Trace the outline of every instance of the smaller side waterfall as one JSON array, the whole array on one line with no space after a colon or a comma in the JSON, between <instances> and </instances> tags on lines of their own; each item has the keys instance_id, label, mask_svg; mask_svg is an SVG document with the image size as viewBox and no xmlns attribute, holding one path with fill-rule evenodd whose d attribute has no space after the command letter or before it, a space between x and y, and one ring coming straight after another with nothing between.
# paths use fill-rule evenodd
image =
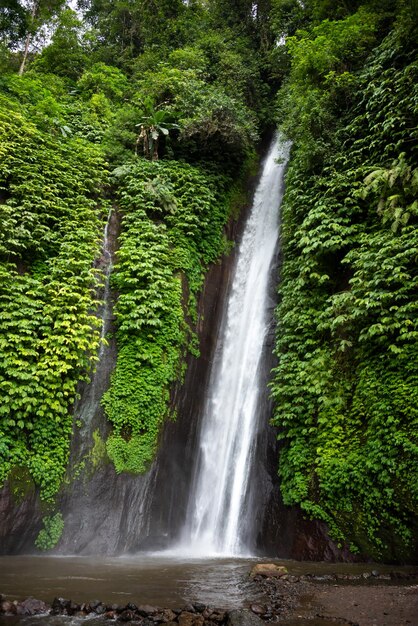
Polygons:
<instances>
[{"instance_id":1,"label":"smaller side waterfall","mask_svg":"<svg viewBox=\"0 0 418 626\"><path fill-rule=\"evenodd\" d=\"M99 361L103 356L105 348L105 337L109 330L112 315L110 297L110 276L113 268L112 257L109 240L109 231L113 209L110 209L104 231L103 245L102 249L103 267L104 278L103 303L102 308L100 312L100 316L102 320L102 327L100 336Z\"/></svg>"},{"instance_id":2,"label":"smaller side waterfall","mask_svg":"<svg viewBox=\"0 0 418 626\"><path fill-rule=\"evenodd\" d=\"M254 461L255 439L259 421L258 402L260 387L266 381L260 381L260 362L264 342L271 320L267 319L267 305L270 270L277 246L279 227L279 208L283 191L283 179L284 163L288 154L288 145L275 139L264 163L261 176L241 242L226 311L211 373L208 395L202 421L199 450L181 544L185 550L197 555L242 555L251 551L253 530L251 526L252 511L247 509L250 498L249 478L251 465Z\"/></svg>"},{"instance_id":3,"label":"smaller side waterfall","mask_svg":"<svg viewBox=\"0 0 418 626\"><path fill-rule=\"evenodd\" d=\"M90 383L85 389L76 407L75 412L76 417L81 420L80 439L77 443L77 450L76 455L81 457L88 452L93 429L99 427L94 418L100 410L100 398L103 393L104 379L107 375L108 364L106 362L108 348L105 338L110 330L112 322L112 306L110 286L113 258L110 239L110 231L115 215L113 209L110 208L104 230L101 254L97 267L101 270L104 281L98 294L102 303L99 308L97 314L101 323L100 342L97 365Z\"/></svg>"}]
</instances>

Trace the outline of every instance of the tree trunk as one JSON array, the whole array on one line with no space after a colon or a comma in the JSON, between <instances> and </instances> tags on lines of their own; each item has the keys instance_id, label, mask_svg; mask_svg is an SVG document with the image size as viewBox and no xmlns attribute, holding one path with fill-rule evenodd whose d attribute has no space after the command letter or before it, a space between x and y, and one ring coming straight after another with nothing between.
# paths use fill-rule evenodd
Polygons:
<instances>
[{"instance_id":1,"label":"tree trunk","mask_svg":"<svg viewBox=\"0 0 418 626\"><path fill-rule=\"evenodd\" d=\"M29 31L26 38L24 52L21 64L19 70L19 76L23 75L26 63L29 47L32 35Z\"/></svg>"},{"instance_id":2,"label":"tree trunk","mask_svg":"<svg viewBox=\"0 0 418 626\"><path fill-rule=\"evenodd\" d=\"M35 1L32 8L31 15L31 21L28 30L25 42L25 46L22 61L19 70L19 76L22 76L24 72L28 54L30 43L32 38L33 32L32 32L38 6L38 3Z\"/></svg>"}]
</instances>

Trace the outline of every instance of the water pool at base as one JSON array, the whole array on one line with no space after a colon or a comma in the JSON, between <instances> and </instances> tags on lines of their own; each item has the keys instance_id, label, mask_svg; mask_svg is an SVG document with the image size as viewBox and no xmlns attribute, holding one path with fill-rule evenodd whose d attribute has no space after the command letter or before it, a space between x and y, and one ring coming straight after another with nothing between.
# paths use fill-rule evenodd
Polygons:
<instances>
[{"instance_id":1,"label":"water pool at base","mask_svg":"<svg viewBox=\"0 0 418 626\"><path fill-rule=\"evenodd\" d=\"M248 576L253 565L258 562L275 562L286 565L290 573L296 575L309 574L324 575L333 573L357 574L377 569L381 574L393 570L393 566L366 564L348 564L301 562L282 560L251 558L182 559L178 556L157 555L145 553L127 557L92 557L8 556L0 557L0 592L11 600L22 600L29 596L51 603L55 596L65 597L79 603L91 601L97 599L108 604L126 604L131 601L137 604L148 604L169 608L181 608L189 602L200 602L214 607L229 608L246 606L258 599Z\"/></svg>"},{"instance_id":2,"label":"water pool at base","mask_svg":"<svg viewBox=\"0 0 418 626\"><path fill-rule=\"evenodd\" d=\"M51 604L54 597L62 597L80 603L98 600L107 604L149 604L159 607L182 609L189 603L198 602L213 607L228 609L246 607L255 602L265 602L257 587L250 582L249 574L253 565L258 562L276 562L286 566L290 574L296 575L311 574L324 577L328 574L360 574L374 570L382 574L393 571L394 567L388 565L299 562L287 560L252 558L215 558L201 559L183 558L179 555L159 553L155 554L142 553L133 556L115 557L92 557L10 556L0 557L0 592L10 600L22 600L31 596ZM0 617L0 626L104 626L112 622L100 617L87 617L83 618L62 616ZM328 626L328 622L302 619L282 622L284 626ZM397 571L417 571L414 567L395 567Z\"/></svg>"},{"instance_id":3,"label":"water pool at base","mask_svg":"<svg viewBox=\"0 0 418 626\"><path fill-rule=\"evenodd\" d=\"M103 602L125 604L131 601L137 604L148 604L170 608L180 608L189 602L198 601L209 605L228 608L241 606L252 600L248 575L255 559L231 559L181 560L177 557L158 556L142 554L130 557L75 557L20 556L0 557L0 592L12 600L21 600L29 596L51 603L55 596L65 597L79 603L98 599Z\"/></svg>"}]
</instances>

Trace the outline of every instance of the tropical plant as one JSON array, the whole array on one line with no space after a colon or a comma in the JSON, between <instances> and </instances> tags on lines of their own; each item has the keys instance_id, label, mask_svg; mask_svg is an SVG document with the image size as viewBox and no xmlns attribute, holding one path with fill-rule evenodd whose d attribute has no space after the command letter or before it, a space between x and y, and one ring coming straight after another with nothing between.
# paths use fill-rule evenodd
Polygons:
<instances>
[{"instance_id":1,"label":"tropical plant","mask_svg":"<svg viewBox=\"0 0 418 626\"><path fill-rule=\"evenodd\" d=\"M171 115L169 111L154 106L153 102L149 100L145 102L145 108L146 114L136 126L140 131L137 137L135 149L136 155L138 152L138 146L142 144L143 148L143 153L146 158L155 161L159 158L158 152L160 139L161 135L165 137L169 136L169 131L175 129L180 129L179 125L169 121Z\"/></svg>"}]
</instances>

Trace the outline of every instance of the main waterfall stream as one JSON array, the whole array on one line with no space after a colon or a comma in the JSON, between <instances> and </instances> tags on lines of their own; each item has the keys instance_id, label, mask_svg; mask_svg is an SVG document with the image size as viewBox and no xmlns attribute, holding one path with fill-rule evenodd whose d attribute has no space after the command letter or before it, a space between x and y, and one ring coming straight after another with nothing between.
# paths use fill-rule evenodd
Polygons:
<instances>
[{"instance_id":1,"label":"main waterfall stream","mask_svg":"<svg viewBox=\"0 0 418 626\"><path fill-rule=\"evenodd\" d=\"M200 433L200 441L185 524L181 539L182 549L194 555L205 556L245 555L252 551L254 532L251 507L253 486L249 481L251 467L257 461L254 457L256 433L260 420L258 405L261 385L267 382L262 380L260 364L264 341L271 322L267 314L269 281L272 262L277 249L279 228L279 209L283 191L283 173L290 146L275 138L264 162L261 175L240 244L229 296L213 364Z\"/></svg>"}]
</instances>

